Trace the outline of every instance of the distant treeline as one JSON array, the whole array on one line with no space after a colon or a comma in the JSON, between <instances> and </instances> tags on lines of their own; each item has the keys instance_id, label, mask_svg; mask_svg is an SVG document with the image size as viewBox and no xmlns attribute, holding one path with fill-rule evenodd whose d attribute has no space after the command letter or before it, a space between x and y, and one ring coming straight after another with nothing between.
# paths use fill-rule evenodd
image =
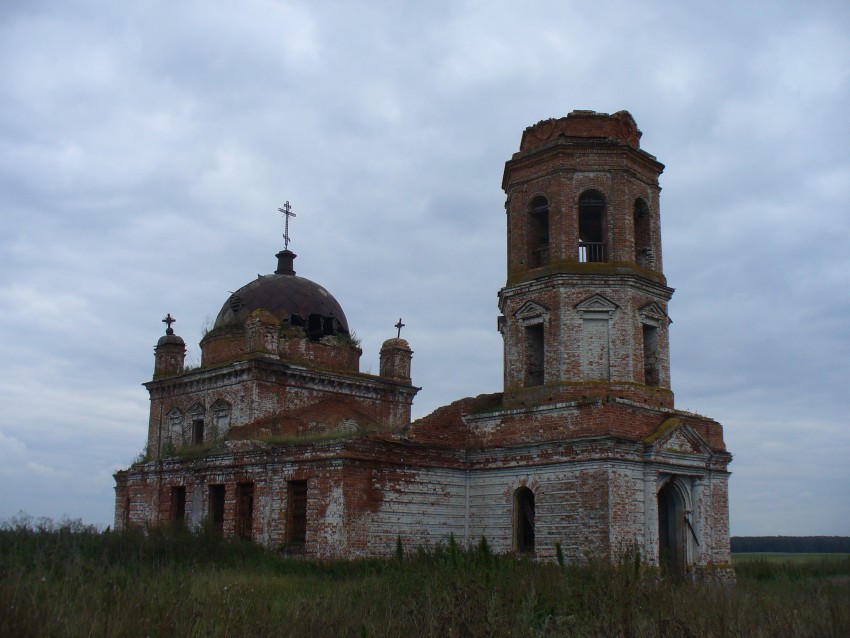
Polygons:
<instances>
[{"instance_id":1,"label":"distant treeline","mask_svg":"<svg viewBox=\"0 0 850 638\"><path fill-rule=\"evenodd\" d=\"M731 541L732 553L769 552L800 553L850 553L850 537L834 536L766 536L738 537L732 536Z\"/></svg>"}]
</instances>

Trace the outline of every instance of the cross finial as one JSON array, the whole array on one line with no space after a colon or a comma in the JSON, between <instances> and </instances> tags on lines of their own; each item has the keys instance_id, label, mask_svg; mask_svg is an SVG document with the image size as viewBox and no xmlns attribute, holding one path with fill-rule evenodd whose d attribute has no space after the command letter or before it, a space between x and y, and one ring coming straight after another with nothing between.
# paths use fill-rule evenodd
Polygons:
<instances>
[{"instance_id":1,"label":"cross finial","mask_svg":"<svg viewBox=\"0 0 850 638\"><path fill-rule=\"evenodd\" d=\"M167 327L166 332L167 335L172 335L174 332L171 326L176 320L168 313L166 317L161 322L166 323Z\"/></svg>"},{"instance_id":2,"label":"cross finial","mask_svg":"<svg viewBox=\"0 0 850 638\"><path fill-rule=\"evenodd\" d=\"M400 338L401 327L405 327L406 324L402 323L402 318L400 318L397 324L393 326L397 328L398 332L397 333L397 338Z\"/></svg>"},{"instance_id":3,"label":"cross finial","mask_svg":"<svg viewBox=\"0 0 850 638\"><path fill-rule=\"evenodd\" d=\"M289 250L288 249L288 245L290 241L288 230L290 217L295 217L296 215L292 210L291 205L287 199L283 207L277 209L285 216L285 231L283 235L285 242L285 249Z\"/></svg>"}]
</instances>

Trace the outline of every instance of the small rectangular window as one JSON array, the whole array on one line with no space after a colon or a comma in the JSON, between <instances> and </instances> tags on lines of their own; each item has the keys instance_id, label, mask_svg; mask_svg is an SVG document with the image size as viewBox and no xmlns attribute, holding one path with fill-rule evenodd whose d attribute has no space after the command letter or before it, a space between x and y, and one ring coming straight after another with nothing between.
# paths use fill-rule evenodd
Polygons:
<instances>
[{"instance_id":1,"label":"small rectangular window","mask_svg":"<svg viewBox=\"0 0 850 638\"><path fill-rule=\"evenodd\" d=\"M545 381L544 368L544 327L541 322L540 324L525 327L526 339L526 351L525 353L526 363L525 386L532 386L543 385Z\"/></svg>"},{"instance_id":2,"label":"small rectangular window","mask_svg":"<svg viewBox=\"0 0 850 638\"><path fill-rule=\"evenodd\" d=\"M196 419L192 421L193 425L193 444L198 445L204 442L204 423L203 419Z\"/></svg>"},{"instance_id":3,"label":"small rectangular window","mask_svg":"<svg viewBox=\"0 0 850 638\"><path fill-rule=\"evenodd\" d=\"M659 386L660 382L660 378L658 360L658 328L654 326L643 324L644 375L644 381L646 385L653 386Z\"/></svg>"},{"instance_id":4,"label":"small rectangular window","mask_svg":"<svg viewBox=\"0 0 850 638\"><path fill-rule=\"evenodd\" d=\"M610 380L610 322L608 318L599 318L585 314L582 324L582 350L583 374L585 378L593 380Z\"/></svg>"}]
</instances>

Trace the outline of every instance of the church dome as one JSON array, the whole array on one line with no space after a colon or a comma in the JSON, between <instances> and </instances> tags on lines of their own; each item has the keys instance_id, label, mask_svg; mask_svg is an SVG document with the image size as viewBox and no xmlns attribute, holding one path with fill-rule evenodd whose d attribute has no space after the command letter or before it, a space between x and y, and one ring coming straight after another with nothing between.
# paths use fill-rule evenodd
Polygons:
<instances>
[{"instance_id":1,"label":"church dome","mask_svg":"<svg viewBox=\"0 0 850 638\"><path fill-rule=\"evenodd\" d=\"M185 342L180 336L173 334L173 330L169 327L167 334L159 338L156 346L161 346L169 344L173 344L181 346L185 346Z\"/></svg>"},{"instance_id":2,"label":"church dome","mask_svg":"<svg viewBox=\"0 0 850 638\"><path fill-rule=\"evenodd\" d=\"M279 261L278 268L274 274L263 275L234 292L223 305L215 321L214 329L231 324L243 323L255 310L264 309L283 322L298 327L302 327L310 338L319 338L325 335L348 334L349 330L346 317L339 303L325 288L310 280L296 275L291 265L296 255L287 249L277 255Z\"/></svg>"}]
</instances>

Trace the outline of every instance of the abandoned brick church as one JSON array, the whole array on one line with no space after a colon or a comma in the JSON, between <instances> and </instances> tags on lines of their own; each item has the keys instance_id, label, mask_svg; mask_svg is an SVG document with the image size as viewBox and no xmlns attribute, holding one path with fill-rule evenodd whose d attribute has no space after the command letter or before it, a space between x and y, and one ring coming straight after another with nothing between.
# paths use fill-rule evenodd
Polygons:
<instances>
[{"instance_id":1,"label":"abandoned brick church","mask_svg":"<svg viewBox=\"0 0 850 638\"><path fill-rule=\"evenodd\" d=\"M630 114L575 111L564 118L542 121L524 130L518 152L506 163L502 185L506 194L507 280L499 295L498 329L504 340L504 391L456 401L412 423L412 350L403 338L391 338L381 346L379 375L359 371L360 351L341 306L321 285L295 274L293 253L286 248L277 255L277 270L245 285L226 299L210 332L201 340L201 368L184 369L185 344L169 325L156 347L153 379L145 384L151 396L146 459L116 474L116 528L183 520L193 527L205 520L222 530L268 546L319 558L392 555L400 538L405 549L455 540L473 546L484 536L494 551L554 559L558 544L567 560L617 556L636 547L649 564L665 560L682 570L700 572L729 565L728 464L721 424L708 418L675 409L669 371L668 304L673 292L663 275L658 178L664 166L639 146L641 133Z\"/></svg>"}]
</instances>

